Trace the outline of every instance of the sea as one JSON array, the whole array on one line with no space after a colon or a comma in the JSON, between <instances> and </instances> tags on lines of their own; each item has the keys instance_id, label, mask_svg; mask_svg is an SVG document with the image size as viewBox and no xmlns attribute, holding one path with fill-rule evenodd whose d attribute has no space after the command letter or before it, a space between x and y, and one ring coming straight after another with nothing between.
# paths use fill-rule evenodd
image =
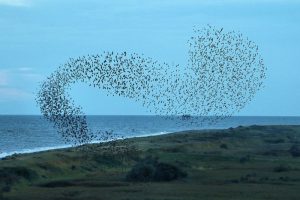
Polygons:
<instances>
[{"instance_id":1,"label":"sea","mask_svg":"<svg viewBox=\"0 0 300 200\"><path fill-rule=\"evenodd\" d=\"M88 125L92 131L111 131L118 136L126 138L158 135L187 130L220 129L240 126L259 125L300 125L300 117L272 117L240 116L232 117L213 123L190 123L180 119L180 123L176 120L158 116L102 116L87 116ZM73 144L65 142L51 123L44 119L43 116L15 115L0 115L0 158L2 158L13 154L37 152L47 150L71 147Z\"/></svg>"}]
</instances>

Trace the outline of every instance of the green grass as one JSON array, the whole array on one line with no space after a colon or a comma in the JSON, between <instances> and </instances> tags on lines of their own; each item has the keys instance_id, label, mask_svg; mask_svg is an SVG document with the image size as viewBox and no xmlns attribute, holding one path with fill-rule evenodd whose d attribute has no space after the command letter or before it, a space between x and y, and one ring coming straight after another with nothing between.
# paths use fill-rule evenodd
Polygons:
<instances>
[{"instance_id":1,"label":"green grass","mask_svg":"<svg viewBox=\"0 0 300 200\"><path fill-rule=\"evenodd\" d=\"M190 131L158 136L131 139L115 142L112 150L111 143L89 145L81 147L12 156L0 161L0 199L28 199L32 200L39 199L82 199L159 200L179 200L184 199L199 200L204 199L219 200L223 199L238 200L249 199L300 200L300 158L291 154L291 147L300 145L300 126L250 126L224 130ZM126 175L137 162L148 156L157 157L162 162L171 164L188 173L187 177L169 182L126 182Z\"/></svg>"}]
</instances>

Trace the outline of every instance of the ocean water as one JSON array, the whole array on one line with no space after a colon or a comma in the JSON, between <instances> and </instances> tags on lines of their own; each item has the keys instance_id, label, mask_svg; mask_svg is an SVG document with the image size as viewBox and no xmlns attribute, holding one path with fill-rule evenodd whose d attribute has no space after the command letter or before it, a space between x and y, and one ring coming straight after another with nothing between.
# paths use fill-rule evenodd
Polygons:
<instances>
[{"instance_id":1,"label":"ocean water","mask_svg":"<svg viewBox=\"0 0 300 200\"><path fill-rule=\"evenodd\" d=\"M136 137L162 134L179 131L188 130L211 129L218 129L251 125L300 125L300 117L231 117L214 124L191 124L191 123L174 120L166 119L162 117L154 116L88 116L88 123L90 128L95 131L98 130L102 130L113 131L114 134L125 137ZM73 146L71 144L66 144L62 138L52 126L52 124L47 121L41 116L14 116L4 115L0 117L0 157L4 157L16 153L26 153Z\"/></svg>"}]
</instances>

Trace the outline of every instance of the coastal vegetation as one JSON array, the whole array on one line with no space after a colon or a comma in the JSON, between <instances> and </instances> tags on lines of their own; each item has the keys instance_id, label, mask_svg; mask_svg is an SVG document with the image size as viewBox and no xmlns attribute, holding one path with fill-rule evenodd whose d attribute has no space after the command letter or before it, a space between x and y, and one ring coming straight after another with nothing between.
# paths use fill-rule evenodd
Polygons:
<instances>
[{"instance_id":1,"label":"coastal vegetation","mask_svg":"<svg viewBox=\"0 0 300 200\"><path fill-rule=\"evenodd\" d=\"M175 200L188 199L192 200L207 199L217 200L230 199L247 200L265 199L280 200L284 199L295 200L300 199L300 158L299 154L300 144L300 126L255 126L241 127L219 130L187 131L157 136L128 139L104 143L85 145L78 147L54 150L29 154L15 155L4 158L0 161L0 199L10 200L61 199L72 199L151 200Z\"/></svg>"}]
</instances>

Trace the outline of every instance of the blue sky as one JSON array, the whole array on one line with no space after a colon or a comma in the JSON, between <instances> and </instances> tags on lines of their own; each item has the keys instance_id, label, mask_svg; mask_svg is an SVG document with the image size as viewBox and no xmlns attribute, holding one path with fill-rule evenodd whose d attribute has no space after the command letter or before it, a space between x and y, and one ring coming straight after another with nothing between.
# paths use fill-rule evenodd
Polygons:
<instances>
[{"instance_id":1,"label":"blue sky","mask_svg":"<svg viewBox=\"0 0 300 200\"><path fill-rule=\"evenodd\" d=\"M245 108L236 115L289 116L300 116L300 66L299 62L300 52L300 1L296 0L151 0L112 0L108 1L88 0L0 0L0 114L40 114L34 99L35 94L39 87L39 83L59 66L65 62L71 57L76 57L88 54L99 53L106 50L125 51L141 53L161 61L185 65L187 60L187 41L191 34L193 27L201 27L209 24L219 27L223 27L227 30L238 30L257 44L268 68L265 86ZM125 99L113 97L107 97L103 91L83 85L75 84L71 92L76 102L82 106L86 114L148 114L147 110L137 103Z\"/></svg>"}]
</instances>

